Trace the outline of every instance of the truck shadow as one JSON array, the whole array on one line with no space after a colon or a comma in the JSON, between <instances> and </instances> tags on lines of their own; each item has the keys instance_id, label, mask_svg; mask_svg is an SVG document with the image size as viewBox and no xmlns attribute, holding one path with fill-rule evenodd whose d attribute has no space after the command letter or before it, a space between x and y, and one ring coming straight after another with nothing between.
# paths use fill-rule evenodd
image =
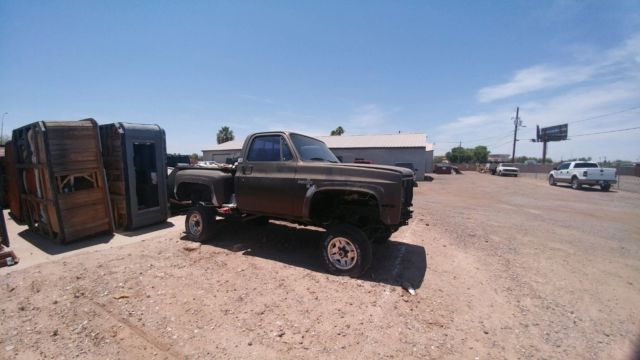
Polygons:
<instances>
[{"instance_id":1,"label":"truck shadow","mask_svg":"<svg viewBox=\"0 0 640 360\"><path fill-rule=\"evenodd\" d=\"M203 242L203 246L212 246L225 249L234 252L239 252L247 256L254 256L321 273L326 273L321 260L323 229L299 227L271 221L268 225L259 226L229 222L222 222L210 241ZM427 269L427 259L424 247L393 240L393 236L386 244L374 246L374 256L371 268L360 278L361 280L397 286L408 283L415 289L421 288Z\"/></svg>"},{"instance_id":2,"label":"truck shadow","mask_svg":"<svg viewBox=\"0 0 640 360\"><path fill-rule=\"evenodd\" d=\"M596 186L596 187L583 186L581 187L580 187L579 191L590 192L596 192L601 193L599 192L605 193L600 188ZM557 184L558 187L572 189L570 184ZM617 192L613 187L607 192L613 193Z\"/></svg>"}]
</instances>

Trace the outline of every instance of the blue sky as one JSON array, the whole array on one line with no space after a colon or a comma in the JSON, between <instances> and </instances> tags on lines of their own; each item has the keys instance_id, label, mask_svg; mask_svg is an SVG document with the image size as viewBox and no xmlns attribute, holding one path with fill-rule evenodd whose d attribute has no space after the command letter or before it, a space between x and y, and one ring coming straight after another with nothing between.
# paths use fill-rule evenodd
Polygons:
<instances>
[{"instance_id":1,"label":"blue sky","mask_svg":"<svg viewBox=\"0 0 640 360\"><path fill-rule=\"evenodd\" d=\"M95 118L100 124L118 121L160 124L166 130L168 151L190 153L213 147L217 130L227 124L239 139L254 131L281 129L300 131L312 135L326 135L339 124L350 134L410 132L425 132L439 155L459 142L468 147L485 143L493 153L511 153L512 118L518 105L525 127L519 130L518 155L541 156L541 145L523 141L535 137L535 124L546 126L569 122L570 141L549 144L549 156L555 159L582 156L618 158L640 161L640 130L590 136L571 136L640 126L640 1L414 1L183 1L0 1L0 114L6 112L5 131L38 120ZM585 121L577 121L615 112L620 113Z\"/></svg>"}]
</instances>

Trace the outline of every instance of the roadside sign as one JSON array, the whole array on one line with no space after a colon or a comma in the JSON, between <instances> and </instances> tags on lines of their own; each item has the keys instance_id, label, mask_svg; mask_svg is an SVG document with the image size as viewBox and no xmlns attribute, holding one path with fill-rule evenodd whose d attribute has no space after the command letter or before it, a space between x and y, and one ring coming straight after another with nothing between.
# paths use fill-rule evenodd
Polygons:
<instances>
[{"instance_id":1,"label":"roadside sign","mask_svg":"<svg viewBox=\"0 0 640 360\"><path fill-rule=\"evenodd\" d=\"M543 128L541 129L537 126L537 141L539 142L558 141L567 140L568 132L568 124L559 125Z\"/></svg>"}]
</instances>

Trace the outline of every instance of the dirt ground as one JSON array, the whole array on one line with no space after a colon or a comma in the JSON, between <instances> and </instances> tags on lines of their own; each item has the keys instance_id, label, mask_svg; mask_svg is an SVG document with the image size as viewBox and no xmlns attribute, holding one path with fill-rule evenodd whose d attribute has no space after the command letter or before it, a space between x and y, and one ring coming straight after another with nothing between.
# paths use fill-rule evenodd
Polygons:
<instances>
[{"instance_id":1,"label":"dirt ground","mask_svg":"<svg viewBox=\"0 0 640 360\"><path fill-rule=\"evenodd\" d=\"M359 358L508 359L521 358L628 359L638 355L636 348L640 333L640 194L622 191L575 191L565 186L552 187L533 177L504 178L474 173L440 176L416 189L414 219L386 244L376 248L374 265L362 280L325 275L320 263L320 231L272 223L262 228L225 224L213 240L200 246L180 239L182 216L171 220L178 225L155 230L137 241L114 246L65 252L63 247L44 261L2 269L1 300L0 358L160 358ZM402 289L402 283L409 283L418 290L414 297ZM11 241L38 244L15 234Z\"/></svg>"}]
</instances>

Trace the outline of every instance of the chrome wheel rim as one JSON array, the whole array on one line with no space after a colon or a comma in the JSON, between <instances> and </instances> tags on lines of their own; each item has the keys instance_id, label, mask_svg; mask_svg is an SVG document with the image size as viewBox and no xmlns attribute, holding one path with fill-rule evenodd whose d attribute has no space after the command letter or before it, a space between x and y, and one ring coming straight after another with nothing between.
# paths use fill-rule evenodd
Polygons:
<instances>
[{"instance_id":1,"label":"chrome wheel rim","mask_svg":"<svg viewBox=\"0 0 640 360\"><path fill-rule=\"evenodd\" d=\"M199 213L194 213L190 216L188 225L189 229L189 233L193 235L198 236L201 234L203 225L202 218Z\"/></svg>"},{"instance_id":2,"label":"chrome wheel rim","mask_svg":"<svg viewBox=\"0 0 640 360\"><path fill-rule=\"evenodd\" d=\"M356 247L349 239L341 237L335 237L328 243L327 252L328 256L333 265L339 269L343 270L347 270L353 267L356 263L358 259L358 255Z\"/></svg>"}]
</instances>

